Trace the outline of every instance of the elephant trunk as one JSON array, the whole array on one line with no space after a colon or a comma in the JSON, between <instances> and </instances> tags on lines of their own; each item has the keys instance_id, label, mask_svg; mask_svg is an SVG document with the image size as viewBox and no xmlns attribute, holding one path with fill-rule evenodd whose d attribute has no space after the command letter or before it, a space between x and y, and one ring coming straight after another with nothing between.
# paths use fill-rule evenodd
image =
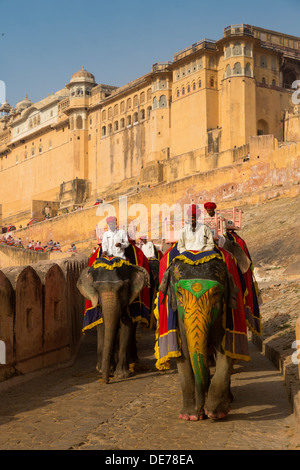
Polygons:
<instances>
[{"instance_id":1,"label":"elephant trunk","mask_svg":"<svg viewBox=\"0 0 300 470\"><path fill-rule=\"evenodd\" d=\"M120 317L120 306L118 302L117 295L113 292L106 291L101 293L101 300L102 310L105 328L104 337L103 351L102 358L102 377L104 382L107 383L109 382L110 369L114 350L115 339Z\"/></svg>"}]
</instances>

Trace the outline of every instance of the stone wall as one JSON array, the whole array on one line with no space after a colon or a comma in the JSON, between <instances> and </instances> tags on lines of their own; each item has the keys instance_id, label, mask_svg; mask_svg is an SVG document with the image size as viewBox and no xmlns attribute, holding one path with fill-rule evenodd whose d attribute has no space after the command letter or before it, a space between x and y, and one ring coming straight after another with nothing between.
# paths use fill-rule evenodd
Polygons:
<instances>
[{"instance_id":1,"label":"stone wall","mask_svg":"<svg viewBox=\"0 0 300 470\"><path fill-rule=\"evenodd\" d=\"M30 265L4 268L0 270L0 340L5 343L6 357L5 364L0 365L0 382L14 376L27 373L70 360L76 351L80 341L85 301L75 285L82 269L87 266L88 258L77 256L75 257L55 261L43 261Z\"/></svg>"},{"instance_id":2,"label":"stone wall","mask_svg":"<svg viewBox=\"0 0 300 470\"><path fill-rule=\"evenodd\" d=\"M262 203L267 199L275 197L296 196L300 191L300 163L300 143L291 143L280 146L275 138L271 135L251 138L249 145L234 150L228 159L235 158L235 163L226 165L221 168L214 168L213 160L219 158L221 154L208 156L195 154L186 154L186 158L176 159L170 159L159 163L159 170L152 175L159 174L159 183L139 190L125 192L120 186L116 191L110 190L110 198L103 195L104 200L113 204L118 215L118 195L126 195L128 208L134 204L142 204L146 207L150 218L152 204L188 204L192 202L201 204L208 200L216 201L220 209L247 203L252 204ZM96 226L103 217L96 214L98 206L87 206L82 209L53 218L16 231L16 236L22 238L23 244L30 240L38 240L45 244L51 239L58 241L67 249L71 243L81 243L85 240L96 240ZM188 174L193 165L193 175ZM128 217L131 221L135 216Z\"/></svg>"}]
</instances>

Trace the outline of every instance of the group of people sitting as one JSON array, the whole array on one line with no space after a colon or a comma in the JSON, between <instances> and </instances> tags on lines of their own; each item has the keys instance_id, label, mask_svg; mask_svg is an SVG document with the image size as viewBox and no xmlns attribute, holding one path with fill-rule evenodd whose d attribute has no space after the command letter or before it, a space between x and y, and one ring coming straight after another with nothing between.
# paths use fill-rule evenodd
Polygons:
<instances>
[{"instance_id":1,"label":"group of people sitting","mask_svg":"<svg viewBox=\"0 0 300 470\"><path fill-rule=\"evenodd\" d=\"M52 238L46 245L41 245L43 244L39 241L36 241L36 242L33 240L27 244L27 249L35 251L46 252L58 251L62 251L59 242L53 242Z\"/></svg>"},{"instance_id":2,"label":"group of people sitting","mask_svg":"<svg viewBox=\"0 0 300 470\"><path fill-rule=\"evenodd\" d=\"M40 241L36 241L32 240L27 244L26 249L28 249L34 251L46 252L53 251L62 251L61 247L59 242L53 242L53 240L51 240L45 245L43 245ZM3 236L0 240L0 244L5 244L8 246L13 246L19 248L25 248L24 246L21 238L14 238L10 233L7 237ZM73 243L71 247L72 251L76 251L75 243L74 245Z\"/></svg>"}]
</instances>

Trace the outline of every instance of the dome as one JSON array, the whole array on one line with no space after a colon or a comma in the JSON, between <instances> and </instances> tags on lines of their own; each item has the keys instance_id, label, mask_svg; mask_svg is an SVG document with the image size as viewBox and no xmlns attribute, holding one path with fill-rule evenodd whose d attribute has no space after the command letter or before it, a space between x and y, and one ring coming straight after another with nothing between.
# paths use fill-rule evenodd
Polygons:
<instances>
[{"instance_id":1,"label":"dome","mask_svg":"<svg viewBox=\"0 0 300 470\"><path fill-rule=\"evenodd\" d=\"M0 112L9 112L11 110L11 106L9 105L7 101L6 102L5 100L0 108Z\"/></svg>"},{"instance_id":2,"label":"dome","mask_svg":"<svg viewBox=\"0 0 300 470\"><path fill-rule=\"evenodd\" d=\"M21 101L16 104L16 110L21 111L24 109L28 108L28 107L32 106L33 103L29 100L27 94L26 94L25 98Z\"/></svg>"},{"instance_id":3,"label":"dome","mask_svg":"<svg viewBox=\"0 0 300 470\"><path fill-rule=\"evenodd\" d=\"M70 83L87 82L94 84L95 83L95 79L94 75L84 69L84 67L82 67L82 69L72 75L70 82Z\"/></svg>"}]
</instances>

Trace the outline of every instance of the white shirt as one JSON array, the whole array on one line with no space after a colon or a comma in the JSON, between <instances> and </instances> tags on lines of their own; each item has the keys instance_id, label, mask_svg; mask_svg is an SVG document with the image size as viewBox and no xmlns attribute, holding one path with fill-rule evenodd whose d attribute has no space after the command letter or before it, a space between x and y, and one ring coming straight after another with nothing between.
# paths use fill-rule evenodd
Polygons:
<instances>
[{"instance_id":1,"label":"white shirt","mask_svg":"<svg viewBox=\"0 0 300 470\"><path fill-rule=\"evenodd\" d=\"M149 241L144 244L143 243L141 248L144 254L147 258L156 258L154 246L153 242Z\"/></svg>"},{"instance_id":2,"label":"white shirt","mask_svg":"<svg viewBox=\"0 0 300 470\"><path fill-rule=\"evenodd\" d=\"M215 246L213 238L212 233L208 226L204 224L197 223L194 232L192 230L192 224L185 225L180 232L177 248L179 251L181 253L188 250L201 251L208 251L213 250Z\"/></svg>"},{"instance_id":3,"label":"white shirt","mask_svg":"<svg viewBox=\"0 0 300 470\"><path fill-rule=\"evenodd\" d=\"M114 256L119 257L125 259L125 250L129 245L128 237L125 231L116 229L115 231L108 230L104 233L102 241L102 251L107 253L108 256ZM121 243L121 247L115 247L116 243Z\"/></svg>"}]
</instances>

